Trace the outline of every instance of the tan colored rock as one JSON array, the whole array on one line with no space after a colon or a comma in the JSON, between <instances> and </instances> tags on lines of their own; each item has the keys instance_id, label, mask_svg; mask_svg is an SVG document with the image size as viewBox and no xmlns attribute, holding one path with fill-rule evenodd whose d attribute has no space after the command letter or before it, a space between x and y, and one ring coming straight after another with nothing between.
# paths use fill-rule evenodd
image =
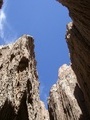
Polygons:
<instances>
[{"instance_id":1,"label":"tan colored rock","mask_svg":"<svg viewBox=\"0 0 90 120\"><path fill-rule=\"evenodd\" d=\"M50 95L48 107L49 108L50 120L89 120L88 117L88 113L86 109L85 101L83 95L83 94L77 82L77 80L75 75L71 67L72 66L69 66L65 64L65 65L62 66L59 70L58 76L58 80L56 84L54 85L53 86L50 91Z\"/></svg>"},{"instance_id":2,"label":"tan colored rock","mask_svg":"<svg viewBox=\"0 0 90 120\"><path fill-rule=\"evenodd\" d=\"M70 56L72 64L73 72L70 66L64 65L59 71L59 77L58 81L52 88L50 92L49 105L48 105L50 117L50 120L90 120L90 0L57 0L60 2L65 6L68 8L70 17L72 18L73 22L69 23L67 26L67 33L66 37L68 46L70 52ZM32 37L24 35L24 36L20 38L17 42L11 45L0 47L0 120L49 120L48 113L48 112L45 108L43 103L40 101L39 96L38 88L39 86L38 77L36 67L36 63L35 58L33 41ZM2 0L0 2L0 8L1 8L3 1L2 3Z\"/></svg>"},{"instance_id":3,"label":"tan colored rock","mask_svg":"<svg viewBox=\"0 0 90 120\"><path fill-rule=\"evenodd\" d=\"M40 100L39 95L39 85L38 76L36 68L36 63L34 51L34 42L33 38L27 35L24 35L21 37L13 44L5 46L1 46L0 49L0 120L48 120L48 113L43 104Z\"/></svg>"},{"instance_id":4,"label":"tan colored rock","mask_svg":"<svg viewBox=\"0 0 90 120\"><path fill-rule=\"evenodd\" d=\"M74 23L69 23L67 26L67 33L66 37L68 46L69 48L71 61L72 63L72 67L77 77L78 82L84 94L84 97L86 102L87 108L89 112L89 117L90 115L90 0L57 0L60 2L65 6L68 8L70 17L72 18L73 22Z\"/></svg>"}]
</instances>

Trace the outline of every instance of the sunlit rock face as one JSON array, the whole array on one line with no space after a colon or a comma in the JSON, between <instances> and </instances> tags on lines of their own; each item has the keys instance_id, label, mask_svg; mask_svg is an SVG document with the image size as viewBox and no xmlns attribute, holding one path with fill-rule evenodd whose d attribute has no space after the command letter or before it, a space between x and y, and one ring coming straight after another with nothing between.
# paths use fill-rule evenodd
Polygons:
<instances>
[{"instance_id":1,"label":"sunlit rock face","mask_svg":"<svg viewBox=\"0 0 90 120\"><path fill-rule=\"evenodd\" d=\"M67 26L67 30L66 39L70 53L71 65L71 67L66 65L60 68L59 73L59 79L57 83L51 88L49 100L49 105L48 105L50 117L51 120L90 120L90 0L57 0L61 3L68 8L70 17L72 18L73 22L69 23Z\"/></svg>"},{"instance_id":2,"label":"sunlit rock face","mask_svg":"<svg viewBox=\"0 0 90 120\"><path fill-rule=\"evenodd\" d=\"M48 107L50 116L50 120L89 120L88 118L88 114L85 103L84 97L82 92L77 82L77 80L75 74L72 69L71 66L69 66L65 64L61 67L60 68L58 74L58 80L56 84L54 84L50 91L50 94Z\"/></svg>"},{"instance_id":3,"label":"sunlit rock face","mask_svg":"<svg viewBox=\"0 0 90 120\"><path fill-rule=\"evenodd\" d=\"M89 114L90 116L90 0L57 0L61 3L68 8L70 17L72 18L73 22L74 23L69 23L67 26L67 31L66 38L68 46L70 52L70 56L72 64L72 67L77 77L78 82L84 94L84 96Z\"/></svg>"},{"instance_id":4,"label":"sunlit rock face","mask_svg":"<svg viewBox=\"0 0 90 120\"><path fill-rule=\"evenodd\" d=\"M82 90L83 91L86 103L89 113L90 115L90 70L89 66L90 56L90 52L89 48L90 50L89 44L87 44L85 43L83 38L81 34L79 34L79 32L73 23L69 23L67 27L68 29L66 39L67 37L67 41L70 52L71 59L72 63L72 67L75 72L75 73L77 77L77 79Z\"/></svg>"},{"instance_id":5,"label":"sunlit rock face","mask_svg":"<svg viewBox=\"0 0 90 120\"><path fill-rule=\"evenodd\" d=\"M37 72L36 67L36 62L35 58L34 49L33 38L27 35L25 35L21 37L13 44L12 44L5 46L0 46L0 120L49 120L50 115L50 120L90 120L90 65L90 0L57 0L61 3L68 8L70 17L72 18L73 22L69 23L67 26L67 30L66 39L70 53L71 62L71 66L64 65L59 69L58 80L56 84L51 88L50 92L50 96L48 101L48 105L49 116L47 111L44 106L43 102L41 100L40 102L39 93L39 85ZM2 6L3 2L4 1L0 0L0 9Z\"/></svg>"},{"instance_id":6,"label":"sunlit rock face","mask_svg":"<svg viewBox=\"0 0 90 120\"><path fill-rule=\"evenodd\" d=\"M0 120L48 120L48 113L44 106L43 102L39 100L39 85L38 76L36 68L36 63L34 51L34 42L33 38L27 35L24 35L18 39L15 43L5 46L0 46Z\"/></svg>"}]
</instances>

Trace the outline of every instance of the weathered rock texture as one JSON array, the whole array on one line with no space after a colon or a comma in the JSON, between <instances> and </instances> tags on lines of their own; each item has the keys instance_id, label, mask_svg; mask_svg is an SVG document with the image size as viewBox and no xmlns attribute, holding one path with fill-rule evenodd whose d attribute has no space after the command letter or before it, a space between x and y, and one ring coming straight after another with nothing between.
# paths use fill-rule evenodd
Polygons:
<instances>
[{"instance_id":1,"label":"weathered rock texture","mask_svg":"<svg viewBox=\"0 0 90 120\"><path fill-rule=\"evenodd\" d=\"M56 84L51 88L49 102L48 109L49 107L50 120L89 120L88 115L83 94L77 82L76 76L75 75L71 67L72 66L67 66L66 64L64 65L59 69L58 80Z\"/></svg>"},{"instance_id":2,"label":"weathered rock texture","mask_svg":"<svg viewBox=\"0 0 90 120\"><path fill-rule=\"evenodd\" d=\"M72 18L73 22L69 23L67 26L67 33L66 38L70 53L71 63L72 63L72 67L76 75L76 78L75 76L70 67L66 67L65 69L61 69L59 76L60 80L58 80L57 84L53 86L50 93L49 104L50 119L55 120L90 120L90 0L57 0L61 3L68 8L70 17Z\"/></svg>"},{"instance_id":3,"label":"weathered rock texture","mask_svg":"<svg viewBox=\"0 0 90 120\"><path fill-rule=\"evenodd\" d=\"M9 45L3 47L2 45L0 48L0 120L48 120L48 113L44 106L43 102L40 101L39 96L39 86L38 77L36 69L36 64L34 50L33 38L27 35L25 35L21 37L13 44Z\"/></svg>"},{"instance_id":4,"label":"weathered rock texture","mask_svg":"<svg viewBox=\"0 0 90 120\"><path fill-rule=\"evenodd\" d=\"M90 0L57 0L60 2L65 6L68 8L71 19L72 17L73 23L69 23L67 26L67 33L66 37L68 45L70 51L70 55L72 64L72 67L77 77L77 79L82 90L83 91L86 103L89 113L90 116Z\"/></svg>"},{"instance_id":5,"label":"weathered rock texture","mask_svg":"<svg viewBox=\"0 0 90 120\"><path fill-rule=\"evenodd\" d=\"M68 24L67 27L67 33L66 37L68 46L70 51L70 55L72 66L74 73L72 70L70 66L64 65L59 71L59 79L57 83L52 88L50 92L49 103L48 107L49 109L50 120L90 120L90 65L90 0L57 0L60 2L65 6L68 8L70 17L72 18L73 22ZM39 86L38 77L36 69L36 63L35 58L33 41L32 37L24 35L24 36L19 39L15 44L3 47L0 48L0 120L47 120L49 119L47 110L45 108L43 102L40 101L39 96L38 88ZM3 2L4 1L0 0L0 9L2 6Z\"/></svg>"}]
</instances>

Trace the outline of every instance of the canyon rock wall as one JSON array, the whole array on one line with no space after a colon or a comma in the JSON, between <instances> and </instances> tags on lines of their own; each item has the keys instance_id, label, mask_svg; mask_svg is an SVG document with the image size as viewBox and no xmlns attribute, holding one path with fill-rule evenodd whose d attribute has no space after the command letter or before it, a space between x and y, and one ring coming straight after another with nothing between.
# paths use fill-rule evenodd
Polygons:
<instances>
[{"instance_id":1,"label":"canyon rock wall","mask_svg":"<svg viewBox=\"0 0 90 120\"><path fill-rule=\"evenodd\" d=\"M34 49L33 38L27 35L25 35L21 37L13 44L12 44L5 46L0 46L0 120L49 120L50 115L50 120L90 120L90 65L90 0L57 0L61 3L68 8L70 17L72 18L73 22L72 22L67 25L67 30L66 39L70 53L71 62L71 66L63 65L59 70L58 80L56 84L51 88L50 92L50 96L48 100L48 110L46 110L42 101L40 101L39 94L39 85L38 76L36 68L36 62L35 58ZM4 1L0 0L0 9L2 6L3 2ZM48 115L48 111L49 111L49 116Z\"/></svg>"},{"instance_id":2,"label":"canyon rock wall","mask_svg":"<svg viewBox=\"0 0 90 120\"><path fill-rule=\"evenodd\" d=\"M61 3L68 8L70 17L72 18L73 22L70 22L67 26L67 30L66 39L68 46L70 52L71 66L75 73L75 75L72 71L71 68L67 67L65 69L61 70L59 76L60 80L58 80L57 84L53 86L50 92L49 105L49 107L50 119L55 120L90 120L90 0L77 0L79 1L71 0L57 0ZM69 72L68 70L69 68ZM69 74L69 78L68 76ZM70 76L71 74L71 78ZM75 76L76 74L76 78Z\"/></svg>"},{"instance_id":3,"label":"canyon rock wall","mask_svg":"<svg viewBox=\"0 0 90 120\"><path fill-rule=\"evenodd\" d=\"M84 97L82 92L77 82L77 80L76 76L71 67L72 66L69 66L65 64L66 65L61 66L58 73L58 80L56 84L54 84L50 91L50 96L48 102L49 103L48 106L50 116L50 120L89 120L88 113L86 106Z\"/></svg>"},{"instance_id":4,"label":"canyon rock wall","mask_svg":"<svg viewBox=\"0 0 90 120\"><path fill-rule=\"evenodd\" d=\"M69 48L71 61L72 63L72 67L77 77L78 82L84 94L84 96L89 113L90 116L90 0L57 0L61 3L68 8L70 17L72 18L73 22L74 23L69 23L67 26L67 36L66 34L67 43Z\"/></svg>"},{"instance_id":5,"label":"canyon rock wall","mask_svg":"<svg viewBox=\"0 0 90 120\"><path fill-rule=\"evenodd\" d=\"M27 35L24 35L18 39L14 44L12 44L5 46L0 46L0 120L49 120L48 115L48 113L42 101L40 101L39 94L39 85L38 76L36 68L36 63L34 51L34 42L33 38Z\"/></svg>"}]
</instances>

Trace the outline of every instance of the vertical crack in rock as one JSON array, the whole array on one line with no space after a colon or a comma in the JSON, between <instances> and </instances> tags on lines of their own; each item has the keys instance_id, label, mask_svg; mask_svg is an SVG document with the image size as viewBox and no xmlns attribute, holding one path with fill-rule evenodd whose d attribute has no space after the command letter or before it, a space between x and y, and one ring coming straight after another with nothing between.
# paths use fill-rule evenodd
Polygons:
<instances>
[{"instance_id":1,"label":"vertical crack in rock","mask_svg":"<svg viewBox=\"0 0 90 120\"><path fill-rule=\"evenodd\" d=\"M49 120L49 118L48 113L42 101L40 101L39 94L39 85L38 76L36 68L36 63L34 51L34 46L33 42L34 42L33 38L27 35L24 35L18 39L14 44L12 44L5 46L0 46L0 120Z\"/></svg>"},{"instance_id":2,"label":"vertical crack in rock","mask_svg":"<svg viewBox=\"0 0 90 120\"><path fill-rule=\"evenodd\" d=\"M28 115L27 104L26 103L27 99L26 101L27 97L27 95L26 91L25 91L21 100L20 103L19 109L17 115L15 119L18 120L29 120Z\"/></svg>"},{"instance_id":3,"label":"vertical crack in rock","mask_svg":"<svg viewBox=\"0 0 90 120\"><path fill-rule=\"evenodd\" d=\"M14 109L14 107L13 107L11 102L7 99L6 100L2 108L0 108L0 120L14 120L14 119L16 116Z\"/></svg>"}]
</instances>

